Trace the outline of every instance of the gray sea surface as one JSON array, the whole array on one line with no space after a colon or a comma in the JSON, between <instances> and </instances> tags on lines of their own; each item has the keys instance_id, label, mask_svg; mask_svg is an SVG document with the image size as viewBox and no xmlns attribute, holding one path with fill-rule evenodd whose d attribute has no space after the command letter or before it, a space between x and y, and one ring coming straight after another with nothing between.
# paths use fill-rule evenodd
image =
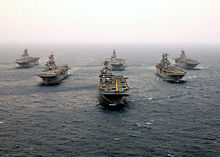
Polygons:
<instances>
[{"instance_id":1,"label":"gray sea surface","mask_svg":"<svg viewBox=\"0 0 220 157\"><path fill-rule=\"evenodd\" d=\"M183 45L89 45L4 45L0 47L0 156L220 156L220 47L201 45L184 45L186 55L201 62L196 70L185 70L187 74L184 83L173 83L165 82L155 74L155 64L160 61L162 52L170 53L170 58L177 57ZM105 108L99 105L98 98L98 78L103 58L110 57L114 48L118 56L126 59L126 67L124 71L114 72L114 74L121 74L129 77L128 84L130 88L128 101L128 105L116 110ZM69 76L59 84L54 86L48 86L42 85L42 80L35 74L44 69L44 65L53 50L57 65L68 64L71 68ZM18 68L14 61L22 54L24 48L28 48L30 55L41 57L39 65L31 68Z\"/></svg>"}]
</instances>

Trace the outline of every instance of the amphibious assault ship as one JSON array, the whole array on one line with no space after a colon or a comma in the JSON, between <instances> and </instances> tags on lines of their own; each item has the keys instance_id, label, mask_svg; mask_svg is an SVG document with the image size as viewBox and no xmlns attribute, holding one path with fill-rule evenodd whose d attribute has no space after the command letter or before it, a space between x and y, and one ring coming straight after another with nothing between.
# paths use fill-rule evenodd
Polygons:
<instances>
[{"instance_id":1,"label":"amphibious assault ship","mask_svg":"<svg viewBox=\"0 0 220 157\"><path fill-rule=\"evenodd\" d=\"M15 62L21 67L25 67L26 68L39 64L39 62L38 62L40 58L38 57L30 57L28 53L28 51L29 50L25 49L23 55L22 53L21 59L17 59Z\"/></svg>"},{"instance_id":2,"label":"amphibious assault ship","mask_svg":"<svg viewBox=\"0 0 220 157\"><path fill-rule=\"evenodd\" d=\"M181 53L179 57L175 59L173 60L175 60L175 64L179 66L187 69L191 69L195 68L198 64L201 64L199 62L193 59L187 58L184 51L182 50L181 49Z\"/></svg>"},{"instance_id":3,"label":"amphibious assault ship","mask_svg":"<svg viewBox=\"0 0 220 157\"><path fill-rule=\"evenodd\" d=\"M54 55L53 54L49 56L49 61L45 64L46 68L42 71L37 74L37 75L43 79L43 83L47 85L59 83L62 80L68 75L68 70L70 69L69 66L65 65L66 66L56 66L54 59Z\"/></svg>"},{"instance_id":4,"label":"amphibious assault ship","mask_svg":"<svg viewBox=\"0 0 220 157\"><path fill-rule=\"evenodd\" d=\"M124 103L123 102L125 99L126 101L126 96L128 96L127 92L129 89L129 88L126 81L127 78L123 76L119 75L113 75L111 69L108 68L108 61L105 61L104 64L104 68L101 70L99 71L101 72L99 76L100 80L99 81L99 100L100 104L108 106L117 106Z\"/></svg>"},{"instance_id":5,"label":"amphibious assault ship","mask_svg":"<svg viewBox=\"0 0 220 157\"><path fill-rule=\"evenodd\" d=\"M181 82L183 77L185 76L186 72L183 71L179 69L175 66L171 65L171 64L168 59L167 56L167 54L163 54L162 57L161 62L156 65L156 70L158 75L162 77L167 81L176 82Z\"/></svg>"},{"instance_id":6,"label":"amphibious assault ship","mask_svg":"<svg viewBox=\"0 0 220 157\"><path fill-rule=\"evenodd\" d=\"M124 70L124 68L125 60L121 58L117 58L115 50L113 50L113 53L110 59L109 57L107 60L110 61L110 68L114 71Z\"/></svg>"}]
</instances>

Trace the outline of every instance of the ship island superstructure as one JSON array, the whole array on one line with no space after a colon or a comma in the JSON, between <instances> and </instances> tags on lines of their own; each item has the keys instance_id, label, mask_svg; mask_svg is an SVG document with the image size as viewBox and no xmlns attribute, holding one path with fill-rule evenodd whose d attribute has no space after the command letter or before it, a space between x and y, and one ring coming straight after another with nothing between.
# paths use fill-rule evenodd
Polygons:
<instances>
[{"instance_id":1,"label":"ship island superstructure","mask_svg":"<svg viewBox=\"0 0 220 157\"><path fill-rule=\"evenodd\" d=\"M53 54L48 57L49 58L49 62L48 60L45 65L47 67L42 71L37 74L37 75L43 79L43 83L47 85L59 83L62 80L67 76L68 76L68 70L70 69L69 66L65 65L66 66L57 66L55 63L54 59L54 55Z\"/></svg>"},{"instance_id":2,"label":"ship island superstructure","mask_svg":"<svg viewBox=\"0 0 220 157\"><path fill-rule=\"evenodd\" d=\"M15 62L21 67L22 67L26 68L31 67L40 63L39 62L40 57L29 56L28 51L29 50L25 49L23 54L22 54L21 58L16 60Z\"/></svg>"},{"instance_id":3,"label":"ship island superstructure","mask_svg":"<svg viewBox=\"0 0 220 157\"><path fill-rule=\"evenodd\" d=\"M174 59L175 60L175 64L186 69L191 69L195 68L198 64L200 64L199 62L194 59L193 59L186 57L184 50L181 50L181 53L179 57Z\"/></svg>"},{"instance_id":4,"label":"ship island superstructure","mask_svg":"<svg viewBox=\"0 0 220 157\"><path fill-rule=\"evenodd\" d=\"M124 68L125 60L122 58L118 58L116 54L115 50L113 50L113 53L110 59L109 57L107 60L110 61L110 65L109 63L111 69L114 71L124 70Z\"/></svg>"},{"instance_id":5,"label":"ship island superstructure","mask_svg":"<svg viewBox=\"0 0 220 157\"><path fill-rule=\"evenodd\" d=\"M160 62L161 63L156 64L156 73L162 77L165 79L163 80L174 82L181 82L183 77L186 75L186 74L187 73L182 70L173 65L172 66L168 59L168 54L164 53L162 56L162 58Z\"/></svg>"},{"instance_id":6,"label":"ship island superstructure","mask_svg":"<svg viewBox=\"0 0 220 157\"><path fill-rule=\"evenodd\" d=\"M116 106L122 104L123 101L126 100L126 96L128 96L127 92L129 89L129 88L126 81L127 78L123 76L119 75L113 75L111 69L109 69L108 64L109 64L108 61L105 61L104 64L104 68L101 70L99 71L101 72L99 76L99 100L100 104L106 105L109 106Z\"/></svg>"}]
</instances>

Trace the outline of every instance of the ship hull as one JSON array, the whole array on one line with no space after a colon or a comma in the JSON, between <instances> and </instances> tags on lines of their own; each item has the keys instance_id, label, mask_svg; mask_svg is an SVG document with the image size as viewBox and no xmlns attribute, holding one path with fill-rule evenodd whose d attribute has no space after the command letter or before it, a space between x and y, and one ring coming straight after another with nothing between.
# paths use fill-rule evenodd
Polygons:
<instances>
[{"instance_id":1,"label":"ship hull","mask_svg":"<svg viewBox=\"0 0 220 157\"><path fill-rule=\"evenodd\" d=\"M176 60L175 64L186 69L193 69L200 63L196 62L191 63L189 62L177 62Z\"/></svg>"},{"instance_id":2,"label":"ship hull","mask_svg":"<svg viewBox=\"0 0 220 157\"><path fill-rule=\"evenodd\" d=\"M16 61L16 63L20 66L18 67L27 68L32 67L32 66L40 64L39 63L39 58L36 59L30 62L28 62Z\"/></svg>"},{"instance_id":3,"label":"ship hull","mask_svg":"<svg viewBox=\"0 0 220 157\"><path fill-rule=\"evenodd\" d=\"M156 68L157 72L156 70L157 75L158 75L163 78L164 78L165 81L176 82L182 82L183 80L182 79L185 75L185 73L176 73L178 74L172 73L168 73L164 71L164 70L159 67L156 66Z\"/></svg>"},{"instance_id":4,"label":"ship hull","mask_svg":"<svg viewBox=\"0 0 220 157\"><path fill-rule=\"evenodd\" d=\"M120 106L124 104L122 103L126 100L126 96L128 96L128 95L124 93L107 93L100 91L99 94L99 102L101 105L110 107L113 106Z\"/></svg>"},{"instance_id":5,"label":"ship hull","mask_svg":"<svg viewBox=\"0 0 220 157\"><path fill-rule=\"evenodd\" d=\"M60 83L60 82L68 76L68 70L65 71L59 75L55 76L49 76L51 77L43 76L38 76L42 78L43 82L43 84L48 85L52 85Z\"/></svg>"},{"instance_id":6,"label":"ship hull","mask_svg":"<svg viewBox=\"0 0 220 157\"><path fill-rule=\"evenodd\" d=\"M110 68L114 71L119 71L124 70L124 65L122 64L111 64Z\"/></svg>"}]
</instances>

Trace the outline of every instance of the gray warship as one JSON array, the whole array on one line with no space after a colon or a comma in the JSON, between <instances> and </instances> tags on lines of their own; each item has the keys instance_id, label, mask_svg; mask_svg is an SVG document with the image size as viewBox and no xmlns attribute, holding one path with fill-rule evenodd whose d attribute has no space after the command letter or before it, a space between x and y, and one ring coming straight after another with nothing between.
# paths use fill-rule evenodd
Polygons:
<instances>
[{"instance_id":1,"label":"gray warship","mask_svg":"<svg viewBox=\"0 0 220 157\"><path fill-rule=\"evenodd\" d=\"M179 57L174 59L175 60L175 64L186 69L193 69L199 64L200 64L199 62L193 59L187 58L184 51L182 50L181 49L181 53Z\"/></svg>"},{"instance_id":2,"label":"gray warship","mask_svg":"<svg viewBox=\"0 0 220 157\"><path fill-rule=\"evenodd\" d=\"M184 81L182 79L186 74L187 73L182 70L177 68L176 66L172 65L171 64L168 59L167 54L163 54L162 57L161 62L157 64L156 65L156 73L163 78L165 79L163 80L174 82L180 82Z\"/></svg>"},{"instance_id":3,"label":"gray warship","mask_svg":"<svg viewBox=\"0 0 220 157\"><path fill-rule=\"evenodd\" d=\"M129 89L129 88L126 81L127 78L123 76L119 75L114 75L113 76L112 71L109 67L108 69L108 61L105 61L104 64L104 68L101 70L99 71L101 72L99 76L100 80L99 81L99 103L105 106L118 106L124 103L122 102L125 101L127 96L128 96L127 92Z\"/></svg>"},{"instance_id":4,"label":"gray warship","mask_svg":"<svg viewBox=\"0 0 220 157\"><path fill-rule=\"evenodd\" d=\"M54 55L53 54L49 56L49 61L45 64L46 68L42 71L37 74L37 75L43 79L43 83L47 85L53 84L57 84L58 83L62 80L67 76L68 76L68 70L70 69L69 66L65 65L66 66L56 66L54 59Z\"/></svg>"},{"instance_id":5,"label":"gray warship","mask_svg":"<svg viewBox=\"0 0 220 157\"><path fill-rule=\"evenodd\" d=\"M109 63L111 64L109 64L111 69L114 71L124 70L124 68L125 60L122 58L117 58L115 50L113 50L113 54L112 54L111 58L106 59L111 62Z\"/></svg>"},{"instance_id":6,"label":"gray warship","mask_svg":"<svg viewBox=\"0 0 220 157\"><path fill-rule=\"evenodd\" d=\"M33 57L29 56L28 51L29 50L25 49L23 55L22 53L21 59L17 59L15 62L21 67L27 68L35 65L39 64L39 59L41 58L37 57Z\"/></svg>"}]
</instances>

